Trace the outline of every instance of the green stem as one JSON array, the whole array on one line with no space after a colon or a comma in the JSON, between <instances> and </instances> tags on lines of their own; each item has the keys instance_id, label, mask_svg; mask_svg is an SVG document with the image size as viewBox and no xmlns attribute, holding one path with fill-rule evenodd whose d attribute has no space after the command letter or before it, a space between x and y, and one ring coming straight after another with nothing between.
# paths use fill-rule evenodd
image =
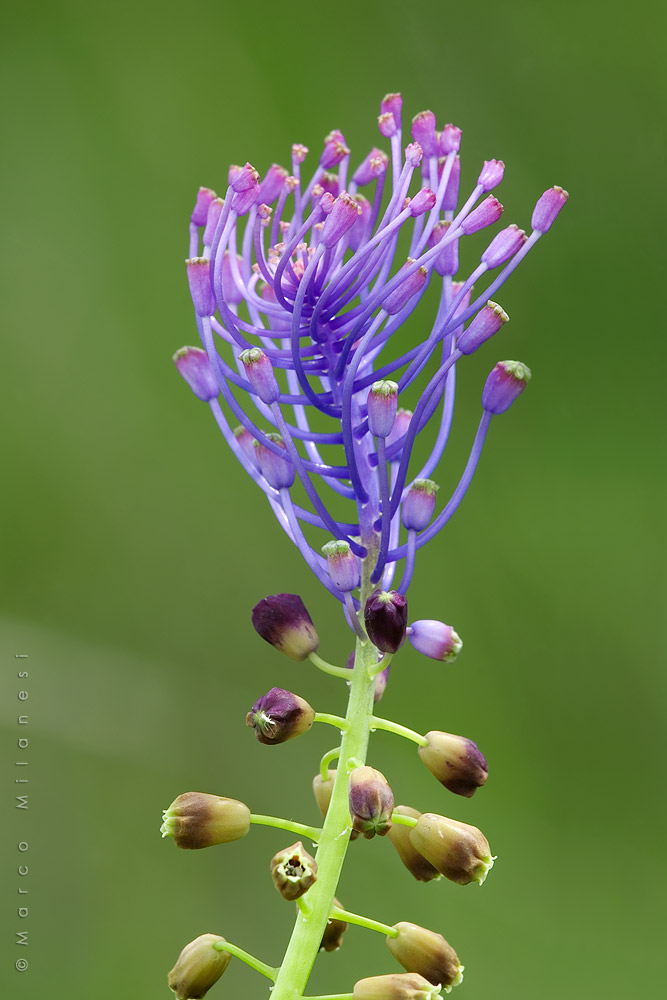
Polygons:
<instances>
[{"instance_id":1,"label":"green stem","mask_svg":"<svg viewBox=\"0 0 667 1000\"><path fill-rule=\"evenodd\" d=\"M314 665L324 672L335 676L342 677L348 681L350 681L352 672L347 668L335 666L322 659L316 652L311 652L308 657Z\"/></svg>"},{"instance_id":2,"label":"green stem","mask_svg":"<svg viewBox=\"0 0 667 1000\"><path fill-rule=\"evenodd\" d=\"M326 753L322 758L320 764L320 773L323 781L329 780L328 772L330 763L340 757L341 747L338 746Z\"/></svg>"},{"instance_id":3,"label":"green stem","mask_svg":"<svg viewBox=\"0 0 667 1000\"><path fill-rule=\"evenodd\" d=\"M424 736L404 726L385 719L372 716L370 720L371 730L379 729L399 735L416 743L422 746L426 746L429 742Z\"/></svg>"},{"instance_id":4,"label":"green stem","mask_svg":"<svg viewBox=\"0 0 667 1000\"><path fill-rule=\"evenodd\" d=\"M349 730L349 724L347 720L338 716L326 713L320 713L316 713L313 721L324 723L334 726L342 732Z\"/></svg>"},{"instance_id":5,"label":"green stem","mask_svg":"<svg viewBox=\"0 0 667 1000\"><path fill-rule=\"evenodd\" d=\"M407 816L393 811L391 819L393 824L404 825L410 827L415 827L418 821L413 817Z\"/></svg>"},{"instance_id":6,"label":"green stem","mask_svg":"<svg viewBox=\"0 0 667 1000\"><path fill-rule=\"evenodd\" d=\"M342 920L346 922L362 926L368 929L374 930L387 936L394 937L398 936L398 932L395 928L367 917L344 910L334 906L331 912L331 919Z\"/></svg>"},{"instance_id":7,"label":"green stem","mask_svg":"<svg viewBox=\"0 0 667 1000\"><path fill-rule=\"evenodd\" d=\"M385 653L381 660L371 668L371 676L374 677L383 671L391 662L393 654L391 653Z\"/></svg>"},{"instance_id":8,"label":"green stem","mask_svg":"<svg viewBox=\"0 0 667 1000\"><path fill-rule=\"evenodd\" d=\"M280 828L308 838L316 844L319 842L322 833L321 829L310 826L278 817L256 814L250 814L250 823L258 825Z\"/></svg>"},{"instance_id":9,"label":"green stem","mask_svg":"<svg viewBox=\"0 0 667 1000\"><path fill-rule=\"evenodd\" d=\"M213 942L213 948L218 951L224 951L238 958L263 975L275 982L275 981L280 970L264 963L252 955L240 948L226 941L222 942Z\"/></svg>"}]
</instances>

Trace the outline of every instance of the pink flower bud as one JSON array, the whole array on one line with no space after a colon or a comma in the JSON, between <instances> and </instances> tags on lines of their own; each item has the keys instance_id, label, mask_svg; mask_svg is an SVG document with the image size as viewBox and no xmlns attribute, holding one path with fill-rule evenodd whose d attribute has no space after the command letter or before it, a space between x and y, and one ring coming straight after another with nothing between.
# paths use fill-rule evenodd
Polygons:
<instances>
[{"instance_id":1,"label":"pink flower bud","mask_svg":"<svg viewBox=\"0 0 667 1000\"><path fill-rule=\"evenodd\" d=\"M223 298L228 305L236 305L243 301L243 290L237 286L232 269L232 258L229 251L224 251L221 276ZM242 265L243 262L241 257L237 255L236 260L238 265Z\"/></svg>"},{"instance_id":2,"label":"pink flower bud","mask_svg":"<svg viewBox=\"0 0 667 1000\"><path fill-rule=\"evenodd\" d=\"M327 566L330 577L335 587L343 593L356 589L360 584L360 568L359 559L351 550L349 543L343 540L333 540L322 546L322 551L327 561Z\"/></svg>"},{"instance_id":3,"label":"pink flower bud","mask_svg":"<svg viewBox=\"0 0 667 1000\"><path fill-rule=\"evenodd\" d=\"M459 128L452 124L446 124L441 132L439 140L439 151L441 155L446 156L452 152L458 152L460 148L462 132Z\"/></svg>"},{"instance_id":4,"label":"pink flower bud","mask_svg":"<svg viewBox=\"0 0 667 1000\"><path fill-rule=\"evenodd\" d=\"M504 413L508 409L524 390L532 375L531 370L525 365L520 362L512 361L504 361L498 363L488 376L482 395L482 406L488 412L496 415Z\"/></svg>"},{"instance_id":5,"label":"pink flower bud","mask_svg":"<svg viewBox=\"0 0 667 1000\"><path fill-rule=\"evenodd\" d=\"M291 460L287 456L283 458L277 455L260 441L256 440L254 444L256 458L261 472L269 484L275 489L289 488L293 485L295 477L295 469ZM286 447L281 435L270 431L266 436L286 452Z\"/></svg>"},{"instance_id":6,"label":"pink flower bud","mask_svg":"<svg viewBox=\"0 0 667 1000\"><path fill-rule=\"evenodd\" d=\"M386 112L377 117L378 127L381 134L386 138L391 138L397 133L399 129L392 113Z\"/></svg>"},{"instance_id":7,"label":"pink flower bud","mask_svg":"<svg viewBox=\"0 0 667 1000\"><path fill-rule=\"evenodd\" d=\"M422 289L427 280L428 274L426 267L422 266L402 281L387 297L382 303L382 308L391 315L395 315L406 305L409 300ZM400 270L407 270L415 261L409 258Z\"/></svg>"},{"instance_id":8,"label":"pink flower bud","mask_svg":"<svg viewBox=\"0 0 667 1000\"><path fill-rule=\"evenodd\" d=\"M547 232L564 206L569 196L567 191L560 187L556 186L548 190L538 199L532 217L531 224L533 229L541 233Z\"/></svg>"},{"instance_id":9,"label":"pink flower bud","mask_svg":"<svg viewBox=\"0 0 667 1000\"><path fill-rule=\"evenodd\" d=\"M369 428L372 435L381 438L387 438L393 428L397 413L398 384L389 380L380 380L373 383L370 388L367 399Z\"/></svg>"},{"instance_id":10,"label":"pink flower bud","mask_svg":"<svg viewBox=\"0 0 667 1000\"><path fill-rule=\"evenodd\" d=\"M272 204L279 196L284 186L285 181L288 176L288 171L280 165L273 163L260 184L258 199L259 201L268 205Z\"/></svg>"},{"instance_id":11,"label":"pink flower bud","mask_svg":"<svg viewBox=\"0 0 667 1000\"><path fill-rule=\"evenodd\" d=\"M452 276L456 274L459 266L458 251L458 238L449 241L443 248L442 252L434 259L434 267L437 273L442 276L448 275ZM451 221L441 221L435 225L428 240L429 248L436 246L446 236L451 225Z\"/></svg>"},{"instance_id":12,"label":"pink flower bud","mask_svg":"<svg viewBox=\"0 0 667 1000\"><path fill-rule=\"evenodd\" d=\"M364 186L386 171L389 162L387 154L383 151L377 148L373 148L356 170L353 176L353 181L359 186Z\"/></svg>"},{"instance_id":13,"label":"pink flower bud","mask_svg":"<svg viewBox=\"0 0 667 1000\"><path fill-rule=\"evenodd\" d=\"M410 213L412 217L417 217L431 210L434 206L436 202L436 196L434 192L425 186L411 200L409 206Z\"/></svg>"},{"instance_id":14,"label":"pink flower bud","mask_svg":"<svg viewBox=\"0 0 667 1000\"><path fill-rule=\"evenodd\" d=\"M233 435L246 456L252 464L254 468L259 468L255 452L253 441L253 435L244 426L240 425L233 429Z\"/></svg>"},{"instance_id":15,"label":"pink flower bud","mask_svg":"<svg viewBox=\"0 0 667 1000\"><path fill-rule=\"evenodd\" d=\"M508 261L523 245L526 239L526 233L515 225L511 225L497 234L481 256L481 260L490 268L495 268Z\"/></svg>"},{"instance_id":16,"label":"pink flower bud","mask_svg":"<svg viewBox=\"0 0 667 1000\"><path fill-rule=\"evenodd\" d=\"M330 248L334 246L354 224L358 219L362 210L356 202L347 192L343 192L335 201L327 218L322 232L321 241L325 247Z\"/></svg>"},{"instance_id":17,"label":"pink flower bud","mask_svg":"<svg viewBox=\"0 0 667 1000\"><path fill-rule=\"evenodd\" d=\"M478 185L482 186L484 192L488 192L500 184L503 178L505 168L503 161L494 159L489 161L485 161L477 181Z\"/></svg>"},{"instance_id":18,"label":"pink flower bud","mask_svg":"<svg viewBox=\"0 0 667 1000\"><path fill-rule=\"evenodd\" d=\"M501 203L493 196L489 196L466 217L461 224L461 228L464 233L468 235L472 234L498 221L501 216L504 209Z\"/></svg>"},{"instance_id":19,"label":"pink flower bud","mask_svg":"<svg viewBox=\"0 0 667 1000\"><path fill-rule=\"evenodd\" d=\"M214 190L204 187L200 187L197 195L195 204L191 216L192 223L198 226L202 226L206 224L209 205L217 196Z\"/></svg>"},{"instance_id":20,"label":"pink flower bud","mask_svg":"<svg viewBox=\"0 0 667 1000\"><path fill-rule=\"evenodd\" d=\"M434 112L427 110L419 113L412 119L411 133L413 140L421 145L425 157L438 156L438 139L436 133L436 118Z\"/></svg>"},{"instance_id":21,"label":"pink flower bud","mask_svg":"<svg viewBox=\"0 0 667 1000\"><path fill-rule=\"evenodd\" d=\"M381 100L381 113L391 113L394 117L397 128L401 128L402 122L402 109L403 101L400 93L389 93Z\"/></svg>"},{"instance_id":22,"label":"pink flower bud","mask_svg":"<svg viewBox=\"0 0 667 1000\"><path fill-rule=\"evenodd\" d=\"M206 247L212 244L218 222L222 211L224 207L224 199L220 198L216 198L209 203L205 229L203 236L203 242Z\"/></svg>"},{"instance_id":23,"label":"pink flower bud","mask_svg":"<svg viewBox=\"0 0 667 1000\"><path fill-rule=\"evenodd\" d=\"M218 397L219 391L217 382L206 352L200 348L187 346L178 350L173 356L173 360L179 373L188 384L197 397L203 401L209 401Z\"/></svg>"},{"instance_id":24,"label":"pink flower bud","mask_svg":"<svg viewBox=\"0 0 667 1000\"><path fill-rule=\"evenodd\" d=\"M199 316L209 317L215 313L216 305L210 279L210 259L197 257L186 260L187 275L191 295L195 310Z\"/></svg>"},{"instance_id":25,"label":"pink flower bud","mask_svg":"<svg viewBox=\"0 0 667 1000\"><path fill-rule=\"evenodd\" d=\"M346 144L343 134L338 130L333 130L325 139L324 149L320 158L320 164L326 171L339 164L348 155L350 151Z\"/></svg>"},{"instance_id":26,"label":"pink flower bud","mask_svg":"<svg viewBox=\"0 0 667 1000\"><path fill-rule=\"evenodd\" d=\"M436 493L440 487L430 479L416 479L412 484L402 505L402 519L404 527L409 530L421 531L428 525L432 517L436 501Z\"/></svg>"},{"instance_id":27,"label":"pink flower bud","mask_svg":"<svg viewBox=\"0 0 667 1000\"><path fill-rule=\"evenodd\" d=\"M359 248L368 238L368 224L370 219L372 208L371 203L362 195L356 194L354 198L355 203L360 207L360 214L357 220L348 232L348 241L351 250L356 252Z\"/></svg>"},{"instance_id":28,"label":"pink flower bud","mask_svg":"<svg viewBox=\"0 0 667 1000\"><path fill-rule=\"evenodd\" d=\"M451 171L443 199L442 207L443 211L455 211L457 206L459 193L461 164L458 155L453 161Z\"/></svg>"},{"instance_id":29,"label":"pink flower bud","mask_svg":"<svg viewBox=\"0 0 667 1000\"><path fill-rule=\"evenodd\" d=\"M416 142L414 142L407 145L405 151L405 158L409 166L416 168L420 164L423 157L423 150L420 144Z\"/></svg>"},{"instance_id":30,"label":"pink flower bud","mask_svg":"<svg viewBox=\"0 0 667 1000\"><path fill-rule=\"evenodd\" d=\"M292 145L292 158L295 164L300 164L304 162L309 150L305 145L298 143Z\"/></svg>"},{"instance_id":31,"label":"pink flower bud","mask_svg":"<svg viewBox=\"0 0 667 1000\"><path fill-rule=\"evenodd\" d=\"M239 359L244 367L248 380L261 400L268 405L278 400L280 396L280 388L276 379L271 363L265 353L260 348L251 348L240 352Z\"/></svg>"},{"instance_id":32,"label":"pink flower bud","mask_svg":"<svg viewBox=\"0 0 667 1000\"><path fill-rule=\"evenodd\" d=\"M468 355L473 353L487 340L497 332L505 323L509 321L509 317L499 305L489 300L459 337L457 347L463 354Z\"/></svg>"}]
</instances>

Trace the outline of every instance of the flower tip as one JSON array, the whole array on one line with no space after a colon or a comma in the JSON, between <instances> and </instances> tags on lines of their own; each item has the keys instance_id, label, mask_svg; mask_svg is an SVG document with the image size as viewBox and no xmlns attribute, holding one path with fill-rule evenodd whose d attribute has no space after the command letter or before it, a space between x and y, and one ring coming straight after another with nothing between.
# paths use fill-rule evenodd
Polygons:
<instances>
[{"instance_id":1,"label":"flower tip","mask_svg":"<svg viewBox=\"0 0 667 1000\"><path fill-rule=\"evenodd\" d=\"M543 193L536 205L532 216L531 223L533 230L543 234L549 230L570 196L562 187L554 186Z\"/></svg>"},{"instance_id":2,"label":"flower tip","mask_svg":"<svg viewBox=\"0 0 667 1000\"><path fill-rule=\"evenodd\" d=\"M495 415L504 413L513 403L525 389L532 376L531 368L518 361L504 361L498 363L490 373L485 384L482 396L482 406L486 411Z\"/></svg>"},{"instance_id":3,"label":"flower tip","mask_svg":"<svg viewBox=\"0 0 667 1000\"><path fill-rule=\"evenodd\" d=\"M203 401L208 402L218 397L219 390L215 376L207 355L203 349L189 346L184 346L175 352L172 359L178 372L187 383L198 398Z\"/></svg>"}]
</instances>

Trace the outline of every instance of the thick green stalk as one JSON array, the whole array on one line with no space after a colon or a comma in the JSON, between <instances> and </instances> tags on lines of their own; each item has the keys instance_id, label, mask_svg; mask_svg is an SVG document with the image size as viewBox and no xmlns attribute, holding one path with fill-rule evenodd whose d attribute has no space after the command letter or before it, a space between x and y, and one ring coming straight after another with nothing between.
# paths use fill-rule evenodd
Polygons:
<instances>
[{"instance_id":1,"label":"thick green stalk","mask_svg":"<svg viewBox=\"0 0 667 1000\"><path fill-rule=\"evenodd\" d=\"M369 668L376 663L377 651L370 642L357 639L354 669L351 673L352 682L346 717L349 727L343 735L333 793L317 850L318 879L308 892L307 897L310 910L307 915L300 911L271 995L271 1000L295 1000L303 995L330 915L350 837L351 827L348 799L348 762L352 759L361 764L365 763L369 739L375 683ZM365 571L361 592L362 609L371 590L368 571Z\"/></svg>"}]
</instances>

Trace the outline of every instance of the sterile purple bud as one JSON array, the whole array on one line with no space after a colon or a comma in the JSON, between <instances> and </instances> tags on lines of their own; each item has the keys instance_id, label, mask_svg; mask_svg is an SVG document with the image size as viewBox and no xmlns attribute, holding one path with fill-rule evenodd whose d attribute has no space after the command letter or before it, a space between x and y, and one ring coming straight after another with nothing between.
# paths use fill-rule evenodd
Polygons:
<instances>
[{"instance_id":1,"label":"sterile purple bud","mask_svg":"<svg viewBox=\"0 0 667 1000\"><path fill-rule=\"evenodd\" d=\"M466 235L470 235L497 222L500 218L504 209L501 203L493 196L489 196L466 217L461 224L461 229Z\"/></svg>"},{"instance_id":2,"label":"sterile purple bud","mask_svg":"<svg viewBox=\"0 0 667 1000\"><path fill-rule=\"evenodd\" d=\"M372 839L375 835L385 836L391 828L391 817L394 806L394 797L388 782L381 772L369 766L364 766L353 769L349 781L349 807L354 831L368 839Z\"/></svg>"},{"instance_id":3,"label":"sterile purple bud","mask_svg":"<svg viewBox=\"0 0 667 1000\"><path fill-rule=\"evenodd\" d=\"M353 176L353 181L359 186L364 186L386 171L389 162L387 154L384 151L377 148L373 148L358 167Z\"/></svg>"},{"instance_id":4,"label":"sterile purple bud","mask_svg":"<svg viewBox=\"0 0 667 1000\"><path fill-rule=\"evenodd\" d=\"M425 266L421 266L398 285L385 299L382 303L382 308L391 315L395 315L407 304L409 300L423 288L428 278L428 271ZM415 262L409 257L398 273L407 269Z\"/></svg>"},{"instance_id":5,"label":"sterile purple bud","mask_svg":"<svg viewBox=\"0 0 667 1000\"><path fill-rule=\"evenodd\" d=\"M225 301L228 305L236 305L243 301L244 298L243 289L236 284L232 267L232 257L229 251L224 251L221 275L222 287L222 294ZM237 254L236 261L239 266L243 264L242 258Z\"/></svg>"},{"instance_id":6,"label":"sterile purple bud","mask_svg":"<svg viewBox=\"0 0 667 1000\"><path fill-rule=\"evenodd\" d=\"M407 145L405 151L405 159L409 166L415 168L421 163L423 156L423 150L420 144L416 142L414 142Z\"/></svg>"},{"instance_id":7,"label":"sterile purple bud","mask_svg":"<svg viewBox=\"0 0 667 1000\"><path fill-rule=\"evenodd\" d=\"M489 300L486 304L477 314L469 325L460 336L457 343L457 347L463 354L468 355L473 353L487 340L500 330L503 325L509 321L509 317L499 305Z\"/></svg>"},{"instance_id":8,"label":"sterile purple bud","mask_svg":"<svg viewBox=\"0 0 667 1000\"><path fill-rule=\"evenodd\" d=\"M412 217L417 217L429 211L434 207L436 200L436 196L434 192L425 186L411 199L408 206Z\"/></svg>"},{"instance_id":9,"label":"sterile purple bud","mask_svg":"<svg viewBox=\"0 0 667 1000\"><path fill-rule=\"evenodd\" d=\"M505 166L502 160L493 159L485 162L478 178L477 184L481 186L484 192L488 192L500 184L503 178Z\"/></svg>"},{"instance_id":10,"label":"sterile purple bud","mask_svg":"<svg viewBox=\"0 0 667 1000\"><path fill-rule=\"evenodd\" d=\"M474 882L483 884L496 859L491 855L488 842L480 830L473 826L435 814L426 813L419 818L415 827L410 829L410 838L416 849L436 867L439 872L452 881L464 885Z\"/></svg>"},{"instance_id":11,"label":"sterile purple bud","mask_svg":"<svg viewBox=\"0 0 667 1000\"><path fill-rule=\"evenodd\" d=\"M268 405L278 400L280 395L280 388L276 379L271 363L265 353L260 348L250 348L240 352L239 359L244 367L248 380L261 400Z\"/></svg>"},{"instance_id":12,"label":"sterile purple bud","mask_svg":"<svg viewBox=\"0 0 667 1000\"><path fill-rule=\"evenodd\" d=\"M497 234L481 256L481 260L490 268L495 268L506 262L522 247L526 240L526 233L513 224L503 230Z\"/></svg>"},{"instance_id":13,"label":"sterile purple bud","mask_svg":"<svg viewBox=\"0 0 667 1000\"><path fill-rule=\"evenodd\" d=\"M461 129L450 123L444 126L440 135L439 142L439 151L442 156L446 156L452 152L458 152L460 148L462 132Z\"/></svg>"},{"instance_id":14,"label":"sterile purple bud","mask_svg":"<svg viewBox=\"0 0 667 1000\"><path fill-rule=\"evenodd\" d=\"M440 985L436 986L417 973L398 973L365 978L356 982L353 991L353 1000L436 1000L440 993Z\"/></svg>"},{"instance_id":15,"label":"sterile purple bud","mask_svg":"<svg viewBox=\"0 0 667 1000\"><path fill-rule=\"evenodd\" d=\"M385 591L378 589L367 599L364 611L364 617L367 633L372 643L383 653L395 653L403 645L406 635L408 608L407 599L404 595L394 591Z\"/></svg>"},{"instance_id":16,"label":"sterile purple bud","mask_svg":"<svg viewBox=\"0 0 667 1000\"><path fill-rule=\"evenodd\" d=\"M178 1000L201 1000L222 975L231 961L232 956L228 951L217 949L216 944L225 943L225 939L218 935L207 933L200 936L185 946L168 976L168 985Z\"/></svg>"},{"instance_id":17,"label":"sterile purple bud","mask_svg":"<svg viewBox=\"0 0 667 1000\"><path fill-rule=\"evenodd\" d=\"M335 198L330 192L326 192L320 196L319 206L327 217L332 211L336 202Z\"/></svg>"},{"instance_id":18,"label":"sterile purple bud","mask_svg":"<svg viewBox=\"0 0 667 1000\"><path fill-rule=\"evenodd\" d=\"M393 926L394 932L399 932L394 936L387 936L386 941L390 951L406 971L420 974L431 983L442 988L447 994L455 986L461 984L463 968L454 950L441 935L409 922L399 922Z\"/></svg>"},{"instance_id":19,"label":"sterile purple bud","mask_svg":"<svg viewBox=\"0 0 667 1000\"><path fill-rule=\"evenodd\" d=\"M246 716L246 725L254 729L259 742L266 745L278 745L294 738L308 731L312 726L315 716L315 712L307 701L286 690L275 687L255 702Z\"/></svg>"},{"instance_id":20,"label":"sterile purple bud","mask_svg":"<svg viewBox=\"0 0 667 1000\"><path fill-rule=\"evenodd\" d=\"M240 425L233 429L234 437L246 456L251 462L254 468L259 468L257 461L253 440L253 435L244 426Z\"/></svg>"},{"instance_id":21,"label":"sterile purple bud","mask_svg":"<svg viewBox=\"0 0 667 1000\"><path fill-rule=\"evenodd\" d=\"M198 226L202 226L206 224L209 207L212 201L217 197L216 192L211 189L204 187L200 187L197 195L195 204L191 216L192 223Z\"/></svg>"},{"instance_id":22,"label":"sterile purple bud","mask_svg":"<svg viewBox=\"0 0 667 1000\"><path fill-rule=\"evenodd\" d=\"M274 855L270 863L270 871L275 886L282 896L289 901L293 901L304 895L317 879L317 864L315 860L304 848L300 841Z\"/></svg>"},{"instance_id":23,"label":"sterile purple bud","mask_svg":"<svg viewBox=\"0 0 667 1000\"><path fill-rule=\"evenodd\" d=\"M327 772L328 777L325 781L319 772L315 777L312 784L315 798L323 818L326 817L333 792L336 770L328 769Z\"/></svg>"},{"instance_id":24,"label":"sterile purple bud","mask_svg":"<svg viewBox=\"0 0 667 1000\"><path fill-rule=\"evenodd\" d=\"M415 479L411 485L405 499L402 504L402 519L404 527L409 530L421 531L428 525L432 517L436 501L436 493L440 487L431 479Z\"/></svg>"},{"instance_id":25,"label":"sterile purple bud","mask_svg":"<svg viewBox=\"0 0 667 1000\"><path fill-rule=\"evenodd\" d=\"M407 432L413 415L413 411L399 407L394 425L390 434L387 439L386 443L388 447L403 438ZM400 457L400 453L393 459L397 461Z\"/></svg>"},{"instance_id":26,"label":"sterile purple bud","mask_svg":"<svg viewBox=\"0 0 667 1000\"><path fill-rule=\"evenodd\" d=\"M258 200L268 205L272 204L279 196L284 186L285 181L288 176L288 172L284 167L274 163L269 168L264 178L260 183Z\"/></svg>"},{"instance_id":27,"label":"sterile purple bud","mask_svg":"<svg viewBox=\"0 0 667 1000\"><path fill-rule=\"evenodd\" d=\"M335 130L326 137L323 151L320 160L320 165L327 170L339 164L348 155L350 151L345 142L344 136L337 130Z\"/></svg>"},{"instance_id":28,"label":"sterile purple bud","mask_svg":"<svg viewBox=\"0 0 667 1000\"><path fill-rule=\"evenodd\" d=\"M299 164L303 163L309 151L308 147L299 143L292 144L292 157L295 164Z\"/></svg>"},{"instance_id":29,"label":"sterile purple bud","mask_svg":"<svg viewBox=\"0 0 667 1000\"><path fill-rule=\"evenodd\" d=\"M215 299L211 285L210 276L210 262L208 258L196 257L185 260L190 292L195 310L198 316L209 317L213 315L216 308Z\"/></svg>"},{"instance_id":30,"label":"sterile purple bud","mask_svg":"<svg viewBox=\"0 0 667 1000\"><path fill-rule=\"evenodd\" d=\"M434 267L437 273L441 276L452 276L456 274L459 266L458 251L458 239L452 239L444 246L442 252L434 259ZM451 221L440 221L433 229L428 241L429 249L435 246L444 239L451 225Z\"/></svg>"},{"instance_id":31,"label":"sterile purple bud","mask_svg":"<svg viewBox=\"0 0 667 1000\"><path fill-rule=\"evenodd\" d=\"M554 186L546 191L538 200L534 209L531 221L532 228L541 233L547 232L564 206L569 196L567 191L558 186Z\"/></svg>"},{"instance_id":32,"label":"sterile purple bud","mask_svg":"<svg viewBox=\"0 0 667 1000\"><path fill-rule=\"evenodd\" d=\"M417 851L410 839L410 828L405 825L393 822L388 835L389 839L395 848L401 860L405 866L417 880L427 882L440 877L440 873ZM394 812L402 816L407 816L417 820L422 816L420 812L410 807L400 805L395 807Z\"/></svg>"},{"instance_id":33,"label":"sterile purple bud","mask_svg":"<svg viewBox=\"0 0 667 1000\"><path fill-rule=\"evenodd\" d=\"M375 675L374 703L377 703L382 697L386 689L391 669L391 665L387 665L380 673ZM350 670L354 669L355 660L356 658L354 649L349 655L345 663L345 667ZM382 654L378 652L377 657L378 663L382 658Z\"/></svg>"},{"instance_id":34,"label":"sterile purple bud","mask_svg":"<svg viewBox=\"0 0 667 1000\"><path fill-rule=\"evenodd\" d=\"M218 385L206 352L200 348L187 346L178 350L173 356L173 360L179 373L184 379L198 398L207 402L218 397L219 391Z\"/></svg>"},{"instance_id":35,"label":"sterile purple bud","mask_svg":"<svg viewBox=\"0 0 667 1000\"><path fill-rule=\"evenodd\" d=\"M360 584L360 566L359 559L351 550L349 543L343 540L333 540L322 546L322 551L327 561L327 567L332 582L337 589L344 593L356 589Z\"/></svg>"},{"instance_id":36,"label":"sterile purple bud","mask_svg":"<svg viewBox=\"0 0 667 1000\"><path fill-rule=\"evenodd\" d=\"M218 222L225 203L223 198L216 198L209 203L205 228L203 236L203 242L206 247L212 244Z\"/></svg>"},{"instance_id":37,"label":"sterile purple bud","mask_svg":"<svg viewBox=\"0 0 667 1000\"><path fill-rule=\"evenodd\" d=\"M246 215L254 204L258 201L259 195L259 183L257 182L254 186L234 193L231 208L239 217Z\"/></svg>"},{"instance_id":38,"label":"sterile purple bud","mask_svg":"<svg viewBox=\"0 0 667 1000\"><path fill-rule=\"evenodd\" d=\"M457 206L459 193L461 165L460 157L456 156L453 162L451 170L443 198L442 207L442 211L455 211Z\"/></svg>"},{"instance_id":39,"label":"sterile purple bud","mask_svg":"<svg viewBox=\"0 0 667 1000\"><path fill-rule=\"evenodd\" d=\"M300 596L291 594L270 595L258 603L252 610L252 624L259 635L277 649L292 659L298 661L306 660L310 654L319 648L319 638L309 614Z\"/></svg>"},{"instance_id":40,"label":"sterile purple bud","mask_svg":"<svg viewBox=\"0 0 667 1000\"><path fill-rule=\"evenodd\" d=\"M275 489L289 488L293 485L295 477L295 469L291 459L287 458L286 447L281 435L274 432L269 432L265 436L286 452L285 459L276 454L261 442L257 440L253 442L257 461L262 474L269 484Z\"/></svg>"},{"instance_id":41,"label":"sterile purple bud","mask_svg":"<svg viewBox=\"0 0 667 1000\"><path fill-rule=\"evenodd\" d=\"M367 399L369 431L374 437L387 438L390 434L394 425L397 413L398 384L390 380L378 380L371 385Z\"/></svg>"},{"instance_id":42,"label":"sterile purple bud","mask_svg":"<svg viewBox=\"0 0 667 1000\"><path fill-rule=\"evenodd\" d=\"M241 166L237 164L230 164L228 171L228 184L231 186L235 180L240 174L242 170Z\"/></svg>"},{"instance_id":43,"label":"sterile purple bud","mask_svg":"<svg viewBox=\"0 0 667 1000\"><path fill-rule=\"evenodd\" d=\"M334 198L338 196L339 192L339 182L338 177L336 174L329 172L325 172L319 180L320 196L325 192L331 194Z\"/></svg>"},{"instance_id":44,"label":"sterile purple bud","mask_svg":"<svg viewBox=\"0 0 667 1000\"><path fill-rule=\"evenodd\" d=\"M352 251L356 252L359 248L368 239L368 231L372 208L371 203L362 195L353 195L355 203L360 207L360 214L357 220L348 232L348 240L349 246Z\"/></svg>"},{"instance_id":45,"label":"sterile purple bud","mask_svg":"<svg viewBox=\"0 0 667 1000\"><path fill-rule=\"evenodd\" d=\"M402 122L402 109L403 101L400 93L388 93L382 100L380 105L381 113L391 113L394 117L397 128L401 128Z\"/></svg>"},{"instance_id":46,"label":"sterile purple bud","mask_svg":"<svg viewBox=\"0 0 667 1000\"><path fill-rule=\"evenodd\" d=\"M411 624L407 630L408 640L415 650L435 660L449 663L454 661L462 649L462 641L454 629L450 626L437 620L418 620Z\"/></svg>"},{"instance_id":47,"label":"sterile purple bud","mask_svg":"<svg viewBox=\"0 0 667 1000\"><path fill-rule=\"evenodd\" d=\"M321 243L328 248L333 247L354 224L358 219L361 213L361 209L353 197L346 192L342 192L336 199L326 219L321 236Z\"/></svg>"},{"instance_id":48,"label":"sterile purple bud","mask_svg":"<svg viewBox=\"0 0 667 1000\"><path fill-rule=\"evenodd\" d=\"M486 760L475 742L464 737L437 731L431 731L424 735L429 743L418 748L419 756L434 776L450 791L466 797L471 797L477 789L486 783L488 775L488 768Z\"/></svg>"},{"instance_id":49,"label":"sterile purple bud","mask_svg":"<svg viewBox=\"0 0 667 1000\"><path fill-rule=\"evenodd\" d=\"M393 113L385 112L378 116L378 127L382 136L386 138L390 138L397 134L399 127L396 123Z\"/></svg>"},{"instance_id":50,"label":"sterile purple bud","mask_svg":"<svg viewBox=\"0 0 667 1000\"><path fill-rule=\"evenodd\" d=\"M186 849L198 849L239 840L248 833L250 825L250 811L245 804L237 800L206 793L188 792L177 797L163 813L163 822L161 828L162 837L172 837L179 848Z\"/></svg>"},{"instance_id":51,"label":"sterile purple bud","mask_svg":"<svg viewBox=\"0 0 667 1000\"><path fill-rule=\"evenodd\" d=\"M254 189L259 186L259 173L248 161L244 166L237 171L233 177L230 176L230 184L236 193Z\"/></svg>"},{"instance_id":52,"label":"sterile purple bud","mask_svg":"<svg viewBox=\"0 0 667 1000\"><path fill-rule=\"evenodd\" d=\"M429 110L421 112L414 116L411 127L411 134L414 141L419 143L422 148L424 156L429 157L438 156L438 139L436 133L436 118L434 113Z\"/></svg>"},{"instance_id":53,"label":"sterile purple bud","mask_svg":"<svg viewBox=\"0 0 667 1000\"><path fill-rule=\"evenodd\" d=\"M348 929L348 924L342 920L330 917L327 922L320 946L320 950L324 950L327 952L337 951L341 946L343 933ZM339 909L343 910L344 908L339 900L334 896L333 905Z\"/></svg>"},{"instance_id":54,"label":"sterile purple bud","mask_svg":"<svg viewBox=\"0 0 667 1000\"><path fill-rule=\"evenodd\" d=\"M516 361L502 361L497 364L487 378L482 395L482 406L488 412L496 415L504 413L508 409L524 390L532 376L531 370L525 365Z\"/></svg>"}]
</instances>

